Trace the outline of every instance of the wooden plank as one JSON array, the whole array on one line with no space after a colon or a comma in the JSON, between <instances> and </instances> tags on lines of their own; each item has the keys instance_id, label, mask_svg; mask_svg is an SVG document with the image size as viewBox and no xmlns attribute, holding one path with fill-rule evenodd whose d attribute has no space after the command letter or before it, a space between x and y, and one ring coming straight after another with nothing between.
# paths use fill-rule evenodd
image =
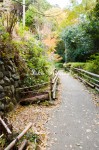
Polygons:
<instances>
[{"instance_id":1,"label":"wooden plank","mask_svg":"<svg viewBox=\"0 0 99 150\"><path fill-rule=\"evenodd\" d=\"M44 83L32 86L29 87L17 88L18 92L19 91L27 89L29 89L42 86L49 84L51 82L48 82Z\"/></svg>"},{"instance_id":2,"label":"wooden plank","mask_svg":"<svg viewBox=\"0 0 99 150\"><path fill-rule=\"evenodd\" d=\"M82 78L78 76L78 78L80 81L84 82L83 78Z\"/></svg>"},{"instance_id":3,"label":"wooden plank","mask_svg":"<svg viewBox=\"0 0 99 150\"><path fill-rule=\"evenodd\" d=\"M90 85L90 86L94 88L95 87L99 88L99 85L89 80L89 82L85 80L87 79L84 80L83 78L79 77L78 78L84 82L85 82Z\"/></svg>"},{"instance_id":4,"label":"wooden plank","mask_svg":"<svg viewBox=\"0 0 99 150\"><path fill-rule=\"evenodd\" d=\"M1 138L5 135L3 133L1 136L0 134L0 138Z\"/></svg>"},{"instance_id":5,"label":"wooden plank","mask_svg":"<svg viewBox=\"0 0 99 150\"><path fill-rule=\"evenodd\" d=\"M21 100L20 99L20 104L24 105L25 104L33 104L31 103L36 102L40 101L40 102L45 100L49 100L49 92L46 93L41 95L38 95L30 97L25 98Z\"/></svg>"},{"instance_id":6,"label":"wooden plank","mask_svg":"<svg viewBox=\"0 0 99 150\"><path fill-rule=\"evenodd\" d=\"M18 149L19 150L23 150L25 147L26 149L26 147L28 143L29 142L25 139L21 144Z\"/></svg>"},{"instance_id":7,"label":"wooden plank","mask_svg":"<svg viewBox=\"0 0 99 150\"><path fill-rule=\"evenodd\" d=\"M89 82L92 83L95 87L99 88L99 85L91 81Z\"/></svg>"},{"instance_id":8,"label":"wooden plank","mask_svg":"<svg viewBox=\"0 0 99 150\"><path fill-rule=\"evenodd\" d=\"M93 88L96 86L94 85L89 82L88 82L82 78L80 77L78 77L81 81Z\"/></svg>"},{"instance_id":9,"label":"wooden plank","mask_svg":"<svg viewBox=\"0 0 99 150\"><path fill-rule=\"evenodd\" d=\"M97 80L85 74L81 73L81 75L91 80L97 82L95 83L99 83L99 80Z\"/></svg>"},{"instance_id":10,"label":"wooden plank","mask_svg":"<svg viewBox=\"0 0 99 150\"><path fill-rule=\"evenodd\" d=\"M32 123L29 123L25 129L16 137L16 139L11 142L4 150L11 150L12 147L13 149L13 147L23 136L32 126Z\"/></svg>"},{"instance_id":11,"label":"wooden plank","mask_svg":"<svg viewBox=\"0 0 99 150\"><path fill-rule=\"evenodd\" d=\"M95 88L99 93L99 88L95 87Z\"/></svg>"},{"instance_id":12,"label":"wooden plank","mask_svg":"<svg viewBox=\"0 0 99 150\"><path fill-rule=\"evenodd\" d=\"M95 88L95 86L89 82L88 83L85 79L85 83L90 86L90 87Z\"/></svg>"},{"instance_id":13,"label":"wooden plank","mask_svg":"<svg viewBox=\"0 0 99 150\"><path fill-rule=\"evenodd\" d=\"M8 134L12 134L11 130L10 130L6 124L0 116L0 122L7 132Z\"/></svg>"},{"instance_id":14,"label":"wooden plank","mask_svg":"<svg viewBox=\"0 0 99 150\"><path fill-rule=\"evenodd\" d=\"M97 79L91 78L94 77L95 77L99 78L99 75L97 74L92 73L84 70L83 69L73 68L73 69L78 71L79 72L81 76L83 76L83 78L81 77L79 77L80 80L84 82L91 87L93 88L97 87L95 88L99 89L99 80ZM85 77L90 81L86 81L86 79L82 79ZM88 76L89 74L90 76ZM92 77L90 77L91 75ZM84 75L84 73L85 73L85 74ZM95 82L96 82L96 83L95 84Z\"/></svg>"}]
</instances>

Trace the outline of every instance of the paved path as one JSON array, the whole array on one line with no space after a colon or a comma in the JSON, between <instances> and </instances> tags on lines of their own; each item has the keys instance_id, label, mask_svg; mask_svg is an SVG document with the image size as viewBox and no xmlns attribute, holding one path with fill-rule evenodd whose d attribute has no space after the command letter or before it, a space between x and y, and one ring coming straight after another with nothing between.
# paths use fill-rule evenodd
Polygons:
<instances>
[{"instance_id":1,"label":"paved path","mask_svg":"<svg viewBox=\"0 0 99 150\"><path fill-rule=\"evenodd\" d=\"M75 79L70 75L62 72L60 72L60 78L62 86L61 91L61 97L62 101L59 107L54 110L54 112L52 112L52 119L48 121L47 127L49 128L50 134L50 139L49 144L47 150L81 150L79 149L86 150L99 150L99 108L95 106L92 99L92 95L88 93L88 92L82 83Z\"/></svg>"}]
</instances>

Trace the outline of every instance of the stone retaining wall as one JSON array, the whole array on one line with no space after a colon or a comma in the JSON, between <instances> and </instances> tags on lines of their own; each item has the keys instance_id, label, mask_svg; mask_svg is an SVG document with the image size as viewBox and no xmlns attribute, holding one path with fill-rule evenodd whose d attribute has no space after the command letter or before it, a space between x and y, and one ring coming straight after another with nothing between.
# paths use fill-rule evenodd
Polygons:
<instances>
[{"instance_id":1,"label":"stone retaining wall","mask_svg":"<svg viewBox=\"0 0 99 150\"><path fill-rule=\"evenodd\" d=\"M11 60L2 60L0 57L0 111L8 111L12 110L15 104L17 103L16 98L16 87L17 89L20 85L20 79L19 75L17 71L17 69L13 61Z\"/></svg>"}]
</instances>

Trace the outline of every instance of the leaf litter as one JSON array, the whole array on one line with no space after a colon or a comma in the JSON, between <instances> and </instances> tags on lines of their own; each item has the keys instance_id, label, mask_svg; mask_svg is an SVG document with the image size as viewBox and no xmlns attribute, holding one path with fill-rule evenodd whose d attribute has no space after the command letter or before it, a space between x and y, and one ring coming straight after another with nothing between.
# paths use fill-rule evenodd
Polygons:
<instances>
[{"instance_id":1,"label":"leaf litter","mask_svg":"<svg viewBox=\"0 0 99 150\"><path fill-rule=\"evenodd\" d=\"M45 126L45 125L51 117L50 114L51 114L50 112L57 107L60 102L59 100L58 100L54 102L54 104L49 106L49 107L41 105L37 105L37 104L25 106L18 105L16 109L8 114L8 118L11 123L13 127L13 131L19 133L24 129L29 122L33 122L31 123L33 124L31 129L30 129L33 133L38 135L40 140L39 139L39 144L37 146L37 150L46 150L47 145L48 137L50 133L49 132ZM29 150L34 150L32 144L26 149Z\"/></svg>"}]
</instances>

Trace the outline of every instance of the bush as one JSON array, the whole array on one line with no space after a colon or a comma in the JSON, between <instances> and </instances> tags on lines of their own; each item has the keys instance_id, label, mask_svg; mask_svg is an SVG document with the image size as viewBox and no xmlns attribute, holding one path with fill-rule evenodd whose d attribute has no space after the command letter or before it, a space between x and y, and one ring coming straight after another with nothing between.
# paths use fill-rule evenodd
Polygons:
<instances>
[{"instance_id":1,"label":"bush","mask_svg":"<svg viewBox=\"0 0 99 150\"><path fill-rule=\"evenodd\" d=\"M76 68L83 69L85 65L85 63L75 62L77 63L72 63L71 65L71 69L74 68Z\"/></svg>"},{"instance_id":2,"label":"bush","mask_svg":"<svg viewBox=\"0 0 99 150\"><path fill-rule=\"evenodd\" d=\"M27 86L39 83L47 82L49 78L49 72L50 65L47 59L44 48L42 47L44 47L41 42L38 41L34 38L30 36L28 39L28 40L24 38L24 39L16 41L11 39L10 35L2 28L0 26L0 33L1 31L0 38L0 59L12 59L15 64L18 72L20 76L20 78L23 84L27 85ZM34 71L36 75L33 74Z\"/></svg>"},{"instance_id":3,"label":"bush","mask_svg":"<svg viewBox=\"0 0 99 150\"><path fill-rule=\"evenodd\" d=\"M21 42L20 40L17 44L17 49L18 47L20 55L24 60L24 61L27 66L27 71L25 77L24 81L23 79L23 84L27 85L28 86L29 86L40 83L47 82L49 79L49 72L50 64L47 60L47 58L44 51L43 46L40 42L33 38L28 39L30 40L24 40ZM19 67L20 68L21 64Z\"/></svg>"},{"instance_id":4,"label":"bush","mask_svg":"<svg viewBox=\"0 0 99 150\"><path fill-rule=\"evenodd\" d=\"M60 69L58 68L63 68L63 63L55 63L55 68Z\"/></svg>"},{"instance_id":5,"label":"bush","mask_svg":"<svg viewBox=\"0 0 99 150\"><path fill-rule=\"evenodd\" d=\"M77 62L70 62L72 63L68 63L63 65L66 70L70 69L75 68L83 69L85 67L85 63Z\"/></svg>"},{"instance_id":6,"label":"bush","mask_svg":"<svg viewBox=\"0 0 99 150\"><path fill-rule=\"evenodd\" d=\"M85 66L84 69L90 72L92 72L98 74L99 74L99 53L95 55L93 55L91 56L91 60L88 61Z\"/></svg>"},{"instance_id":7,"label":"bush","mask_svg":"<svg viewBox=\"0 0 99 150\"><path fill-rule=\"evenodd\" d=\"M93 73L99 74L99 53L95 54L97 55L93 55L89 58L91 59L85 63L76 62L78 63L75 62L71 63L73 62L69 63L63 65L66 70L69 70L73 68L77 68L86 70Z\"/></svg>"}]
</instances>

